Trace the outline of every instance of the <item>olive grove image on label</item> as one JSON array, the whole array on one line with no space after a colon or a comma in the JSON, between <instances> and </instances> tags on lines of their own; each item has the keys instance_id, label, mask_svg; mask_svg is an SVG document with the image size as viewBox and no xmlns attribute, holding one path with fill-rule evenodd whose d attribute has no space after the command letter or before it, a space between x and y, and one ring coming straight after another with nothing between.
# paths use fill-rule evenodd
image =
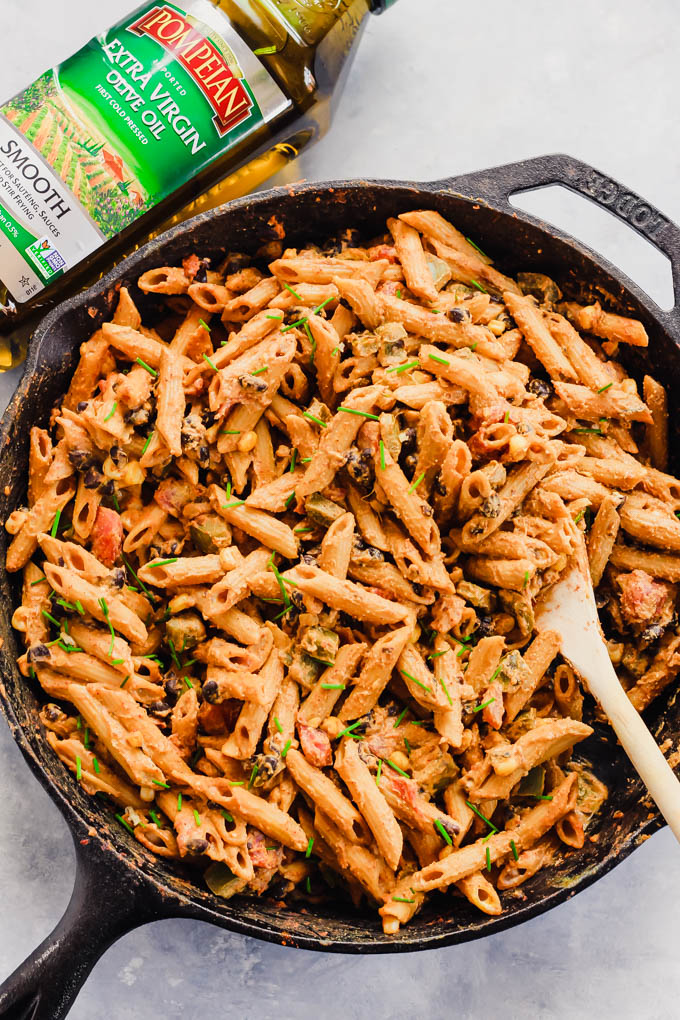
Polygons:
<instances>
[{"instance_id":1,"label":"olive grove image on label","mask_svg":"<svg viewBox=\"0 0 680 1020\"><path fill-rule=\"evenodd\" d=\"M221 12L206 0L188 0L180 6L174 3L148 3L50 70L0 108L0 277L17 300L27 300L186 183L248 135L287 109L291 103Z\"/></svg>"}]
</instances>

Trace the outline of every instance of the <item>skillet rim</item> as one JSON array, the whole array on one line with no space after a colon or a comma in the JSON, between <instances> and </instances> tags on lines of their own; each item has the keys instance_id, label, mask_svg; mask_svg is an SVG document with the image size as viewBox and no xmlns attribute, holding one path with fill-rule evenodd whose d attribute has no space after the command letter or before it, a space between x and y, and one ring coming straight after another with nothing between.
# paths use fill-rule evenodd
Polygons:
<instances>
[{"instance_id":1,"label":"skillet rim","mask_svg":"<svg viewBox=\"0 0 680 1020\"><path fill-rule=\"evenodd\" d=\"M332 199L335 192L351 193L368 187L385 193L398 190L424 196L443 193L470 205L477 204L531 226L572 249L617 282L625 294L631 295L664 333L673 335L674 316L660 308L637 284L591 248L551 224L511 206L503 190L489 189L489 181L507 168L501 167L433 182L415 182L384 179L364 179L309 182L269 189L198 215L149 242L114 267L91 288L66 300L47 315L36 329L20 381L0 421L0 452L13 423L54 326L63 318L94 301L103 299L119 280L134 273L137 266L164 249L175 238L242 209L266 205L282 198L317 192L320 198ZM647 838L665 824L658 812L652 812L626 839L573 882L509 913L468 925L463 929L433 935L415 925L401 930L398 936L385 936L380 932L367 932L369 941L352 941L278 930L268 924L268 917L258 924L230 915L166 886L153 875L143 874L143 882L163 905L161 916L184 916L202 920L273 943L323 951L366 954L414 951L464 942L505 930L548 910L575 895L612 870ZM77 837L90 825L67 795L66 783L74 781L65 769L63 786L39 759L15 713L12 699L5 688L5 654L0 654L0 697L13 737L36 777L60 810L82 856ZM119 868L124 864L135 880L139 879L137 866L115 850L107 836L97 833L98 853L115 852ZM124 847L130 843L121 831L114 840ZM282 915L283 926L292 925L292 914ZM313 915L320 925L333 918Z\"/></svg>"}]
</instances>

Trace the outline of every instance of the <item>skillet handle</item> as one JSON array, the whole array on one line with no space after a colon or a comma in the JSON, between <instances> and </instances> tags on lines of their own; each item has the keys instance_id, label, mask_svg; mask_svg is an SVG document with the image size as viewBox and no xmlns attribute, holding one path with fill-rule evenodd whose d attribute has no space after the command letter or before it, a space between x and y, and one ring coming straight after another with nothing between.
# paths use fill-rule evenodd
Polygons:
<instances>
[{"instance_id":1,"label":"skillet handle","mask_svg":"<svg viewBox=\"0 0 680 1020\"><path fill-rule=\"evenodd\" d=\"M585 197L604 208L649 241L671 261L675 300L675 307L670 314L675 321L676 328L680 328L680 228L642 197L586 163L566 154L550 154L438 182L434 187L456 190L471 198L480 197L483 201L504 206L513 211L508 201L513 194L557 184Z\"/></svg>"},{"instance_id":2,"label":"skillet handle","mask_svg":"<svg viewBox=\"0 0 680 1020\"><path fill-rule=\"evenodd\" d=\"M154 887L140 877L132 877L126 868L122 873L116 852L111 848L105 849L84 834L80 838L74 834L77 863L74 891L64 916L46 939L0 986L0 1020L62 1020L69 1012L81 987L106 949L121 936L143 924L169 914L162 910L160 896L156 895Z\"/></svg>"}]
</instances>

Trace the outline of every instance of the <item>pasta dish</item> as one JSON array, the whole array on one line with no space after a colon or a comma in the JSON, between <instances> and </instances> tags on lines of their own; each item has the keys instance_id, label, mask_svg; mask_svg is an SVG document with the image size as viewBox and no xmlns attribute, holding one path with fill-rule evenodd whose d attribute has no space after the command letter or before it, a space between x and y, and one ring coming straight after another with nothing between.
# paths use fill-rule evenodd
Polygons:
<instances>
[{"instance_id":1,"label":"pasta dish","mask_svg":"<svg viewBox=\"0 0 680 1020\"><path fill-rule=\"evenodd\" d=\"M643 324L593 304L568 302L550 277L534 271L506 277L479 247L436 212L423 210L388 220L386 234L363 245L353 229L322 247L289 248L271 241L252 256L231 252L219 266L195 253L178 266L152 268L138 279L139 292L120 287L113 317L84 342L69 387L45 427L31 429L27 498L8 520L7 570L23 572L22 601L12 619L26 646L18 668L48 696L40 714L47 741L87 794L98 795L142 845L162 857L186 860L218 896L265 895L291 907L342 895L378 908L385 933L394 934L418 912L428 892L447 891L491 915L533 874L581 846L608 791L573 750L592 733L579 678L560 653L560 634L535 628L534 604L584 548L612 661L633 704L641 711L676 677L680 656L675 600L680 573L680 482L667 473L667 409L664 388L647 375L639 387L616 358L621 344L647 346Z\"/></svg>"}]
</instances>

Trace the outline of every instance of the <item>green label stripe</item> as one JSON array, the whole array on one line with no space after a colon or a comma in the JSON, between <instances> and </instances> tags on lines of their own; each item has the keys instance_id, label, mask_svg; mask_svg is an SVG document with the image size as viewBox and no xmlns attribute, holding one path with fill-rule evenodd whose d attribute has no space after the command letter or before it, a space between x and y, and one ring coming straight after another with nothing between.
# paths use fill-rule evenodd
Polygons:
<instances>
[{"instance_id":1,"label":"green label stripe","mask_svg":"<svg viewBox=\"0 0 680 1020\"><path fill-rule=\"evenodd\" d=\"M64 274L62 269L54 271L41 253L40 246L37 238L17 221L4 206L0 203L0 232L6 236L12 245L28 266L35 272L36 268L45 281L55 279ZM33 253L33 259L28 254L29 248Z\"/></svg>"}]
</instances>

